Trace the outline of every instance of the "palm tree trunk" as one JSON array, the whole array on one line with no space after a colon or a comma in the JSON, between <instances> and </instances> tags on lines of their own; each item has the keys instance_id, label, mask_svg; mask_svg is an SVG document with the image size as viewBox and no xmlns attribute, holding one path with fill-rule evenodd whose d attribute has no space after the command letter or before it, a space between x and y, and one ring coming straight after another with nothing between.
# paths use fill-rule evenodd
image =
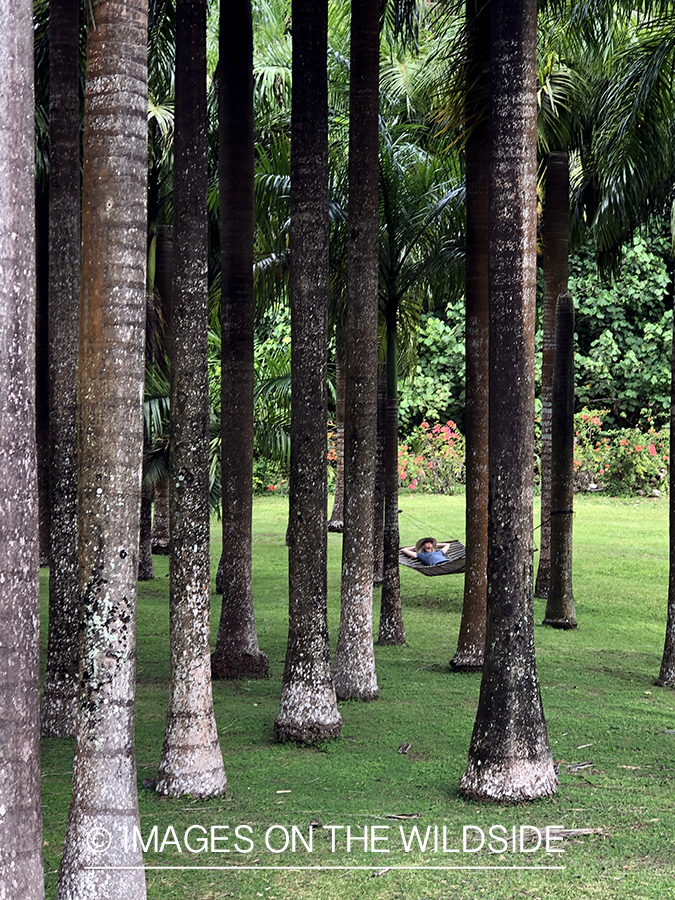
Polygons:
<instances>
[{"instance_id":1,"label":"palm tree trunk","mask_svg":"<svg viewBox=\"0 0 675 900\"><path fill-rule=\"evenodd\" d=\"M547 164L543 223L544 241L544 298L542 332L542 386L541 390L542 410L541 433L541 518L539 560L534 596L546 598L549 592L551 560L551 494L552 472L552 411L553 375L555 360L556 305L559 296L567 291L568 282L569 230L569 161L567 152L550 152Z\"/></svg>"},{"instance_id":2,"label":"palm tree trunk","mask_svg":"<svg viewBox=\"0 0 675 900\"><path fill-rule=\"evenodd\" d=\"M466 11L471 63L471 70L468 80L470 87L466 102L467 116L473 125L466 147L466 205L467 211L466 270L466 391L465 414L466 454L466 557L463 608L457 650L450 664L457 671L482 668L484 655L487 582L488 466L489 356L488 249L489 167L489 122L487 118L489 71L490 29L491 5L483 3L477 11L475 0L467 0Z\"/></svg>"},{"instance_id":3,"label":"palm tree trunk","mask_svg":"<svg viewBox=\"0 0 675 900\"><path fill-rule=\"evenodd\" d=\"M345 415L345 496L341 593L341 617L333 674L338 699L375 699L379 693L375 669L372 622L373 582L373 499L375 472L377 410L378 251L379 223L378 209L379 57L379 0L366 0L352 6L350 92L348 292L347 301L347 367Z\"/></svg>"},{"instance_id":4,"label":"palm tree trunk","mask_svg":"<svg viewBox=\"0 0 675 900\"><path fill-rule=\"evenodd\" d=\"M385 501L383 563L383 578L378 636L378 644L405 644L406 638L403 624L398 556L399 552L398 497L399 484L398 465L398 404L397 327L395 306L391 303L390 316L387 326L387 355L386 359L387 383L385 418Z\"/></svg>"},{"instance_id":5,"label":"palm tree trunk","mask_svg":"<svg viewBox=\"0 0 675 900\"><path fill-rule=\"evenodd\" d=\"M49 570L49 631L47 663L41 713L41 730L44 737L72 737L75 733L77 704L78 636L77 505L77 387L80 268L80 119L79 96L79 0L54 0L50 6L50 138L49 289L50 475L51 558L56 562Z\"/></svg>"},{"instance_id":6,"label":"palm tree trunk","mask_svg":"<svg viewBox=\"0 0 675 900\"><path fill-rule=\"evenodd\" d=\"M553 379L551 428L552 432L551 473L551 557L549 589L544 624L557 628L568 629L577 627L573 594L572 571L573 484L574 474L574 310L571 294L562 294L558 299L556 314L555 343L555 359Z\"/></svg>"},{"instance_id":7,"label":"palm tree trunk","mask_svg":"<svg viewBox=\"0 0 675 900\"><path fill-rule=\"evenodd\" d=\"M208 310L206 43L206 0L176 0L176 56L174 208L175 266L173 290L173 332L174 354L171 383L170 482L171 533L170 594L171 681L169 706L156 790L163 795L209 797L224 793L227 786L213 708L209 637L210 578L209 505L209 396L207 352Z\"/></svg>"},{"instance_id":8,"label":"palm tree trunk","mask_svg":"<svg viewBox=\"0 0 675 900\"><path fill-rule=\"evenodd\" d=\"M221 5L220 36L220 156L219 161L221 264L221 346L222 530L223 548L219 574L223 597L216 646L212 659L212 673L218 678L265 677L270 663L258 646L252 599L252 514L254 403L253 300L254 178L253 91L251 0L233 0Z\"/></svg>"},{"instance_id":9,"label":"palm tree trunk","mask_svg":"<svg viewBox=\"0 0 675 900\"><path fill-rule=\"evenodd\" d=\"M98 0L88 34L84 140L80 357L78 404L79 425L78 534L81 615L78 719L72 795L57 893L58 900L125 900L146 897L141 850L124 849L123 834L139 827L134 737L135 625L143 434L142 400L144 377L147 236L147 5L144 0ZM92 833L111 838L106 850L91 840ZM106 867L121 867L111 873Z\"/></svg>"},{"instance_id":10,"label":"palm tree trunk","mask_svg":"<svg viewBox=\"0 0 675 900\"><path fill-rule=\"evenodd\" d=\"M345 349L342 342L336 337L335 367L336 371L336 402L335 425L336 475L333 508L327 527L330 532L342 533L344 525L344 494L345 490L344 475L344 444L345 422L345 400L346 378Z\"/></svg>"},{"instance_id":11,"label":"palm tree trunk","mask_svg":"<svg viewBox=\"0 0 675 900\"><path fill-rule=\"evenodd\" d=\"M327 0L293 0L293 79L291 182L291 221L290 244L292 256L290 275L292 368L291 445L288 542L289 550L289 634L279 713L275 722L276 738L283 741L316 742L339 736L342 724L330 671L327 613L326 447L327 401L328 215L327 7Z\"/></svg>"},{"instance_id":12,"label":"palm tree trunk","mask_svg":"<svg viewBox=\"0 0 675 900\"><path fill-rule=\"evenodd\" d=\"M488 595L486 648L479 703L466 769L459 787L464 797L478 800L521 801L554 794L557 784L544 720L534 654L532 553L533 549L532 498L533 494L534 324L536 289L536 4L534 0L492 0L490 222L489 276L490 290L490 363L489 462L490 496L488 534Z\"/></svg>"},{"instance_id":13,"label":"palm tree trunk","mask_svg":"<svg viewBox=\"0 0 675 900\"><path fill-rule=\"evenodd\" d=\"M386 408L386 382L383 371L378 366L377 422L376 468L374 492L374 528L373 543L374 565L374 581L375 585L381 585L383 580L384 550L384 536L383 532L384 522L385 478L385 430Z\"/></svg>"},{"instance_id":14,"label":"palm tree trunk","mask_svg":"<svg viewBox=\"0 0 675 900\"><path fill-rule=\"evenodd\" d=\"M6 171L0 182L0 426L0 570L3 574L0 590L0 703L3 725L0 758L0 806L2 813L0 848L0 891L7 900L40 900L44 899L39 728L39 600L37 464L35 434L35 221L33 55L33 4L28 0L0 0L3 29L0 38L0 158ZM7 175L11 160L11 178Z\"/></svg>"},{"instance_id":15,"label":"palm tree trunk","mask_svg":"<svg viewBox=\"0 0 675 900\"><path fill-rule=\"evenodd\" d=\"M675 686L675 491L671 488L669 495L669 574L667 619L664 648L659 676L657 682L659 686ZM675 315L671 355L671 395L670 418L670 447L675 447ZM670 278L671 304L675 312L675 256L671 254L668 267ZM670 483L673 484L675 469L671 454L669 463L670 475Z\"/></svg>"},{"instance_id":16,"label":"palm tree trunk","mask_svg":"<svg viewBox=\"0 0 675 900\"><path fill-rule=\"evenodd\" d=\"M157 555L165 555L169 554L170 532L169 493L169 480L165 477L156 483L154 489L154 509L152 535L152 552Z\"/></svg>"}]
</instances>

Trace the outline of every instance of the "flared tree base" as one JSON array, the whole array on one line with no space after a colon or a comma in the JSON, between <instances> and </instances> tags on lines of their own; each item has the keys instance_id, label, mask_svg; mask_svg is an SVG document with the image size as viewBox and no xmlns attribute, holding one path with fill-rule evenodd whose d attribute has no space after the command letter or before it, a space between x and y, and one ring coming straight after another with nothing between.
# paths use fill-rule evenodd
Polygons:
<instances>
[{"instance_id":1,"label":"flared tree base","mask_svg":"<svg viewBox=\"0 0 675 900\"><path fill-rule=\"evenodd\" d=\"M218 655L215 651L211 656L211 673L212 679L266 678L268 674L269 668L269 660L265 653L259 651L255 653L244 653L237 655Z\"/></svg>"},{"instance_id":2,"label":"flared tree base","mask_svg":"<svg viewBox=\"0 0 675 900\"><path fill-rule=\"evenodd\" d=\"M494 763L483 761L479 767L470 759L466 770L460 781L460 792L465 799L477 801L491 801L515 803L553 796L557 790L558 781L550 757L544 760L517 760L501 763Z\"/></svg>"},{"instance_id":3,"label":"flared tree base","mask_svg":"<svg viewBox=\"0 0 675 900\"><path fill-rule=\"evenodd\" d=\"M342 701L359 700L365 702L370 702L379 698L379 689L376 684L374 687L361 685L348 679L344 679L334 676L335 691L337 700Z\"/></svg>"},{"instance_id":4,"label":"flared tree base","mask_svg":"<svg viewBox=\"0 0 675 900\"><path fill-rule=\"evenodd\" d=\"M327 525L327 531L333 533L342 533L344 529L344 524L343 520L339 519L331 519Z\"/></svg>"},{"instance_id":5,"label":"flared tree base","mask_svg":"<svg viewBox=\"0 0 675 900\"><path fill-rule=\"evenodd\" d=\"M549 618L548 616L543 620L542 624L554 628L564 630L571 630L577 628L577 622L575 618Z\"/></svg>"},{"instance_id":6,"label":"flared tree base","mask_svg":"<svg viewBox=\"0 0 675 900\"><path fill-rule=\"evenodd\" d=\"M450 669L455 672L479 672L483 670L484 654L474 650L460 650L458 649L449 663Z\"/></svg>"},{"instance_id":7,"label":"flared tree base","mask_svg":"<svg viewBox=\"0 0 675 900\"><path fill-rule=\"evenodd\" d=\"M380 618L377 643L380 645L406 645L406 636L402 621L395 617L389 617L385 619Z\"/></svg>"},{"instance_id":8,"label":"flared tree base","mask_svg":"<svg viewBox=\"0 0 675 900\"><path fill-rule=\"evenodd\" d=\"M188 796L202 799L224 795L227 788L227 781L223 768L222 755L220 761L212 760L215 764L212 768L208 768L208 761L204 763L204 768L199 769L195 768L194 761L190 758L195 752L182 753L178 749L171 757L171 768L160 768L157 781L156 790L161 795L174 798Z\"/></svg>"},{"instance_id":9,"label":"flared tree base","mask_svg":"<svg viewBox=\"0 0 675 900\"><path fill-rule=\"evenodd\" d=\"M304 681L296 681L283 684L279 714L274 724L274 731L276 739L281 742L294 742L302 744L315 744L338 738L342 727L342 719L337 708L335 693L332 682L328 681L314 685Z\"/></svg>"}]
</instances>

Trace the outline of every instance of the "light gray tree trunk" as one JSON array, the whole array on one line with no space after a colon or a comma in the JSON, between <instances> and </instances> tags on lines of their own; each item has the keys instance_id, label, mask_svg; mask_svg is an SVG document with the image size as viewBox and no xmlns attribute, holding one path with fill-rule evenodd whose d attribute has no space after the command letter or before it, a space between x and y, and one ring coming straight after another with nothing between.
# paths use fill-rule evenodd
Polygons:
<instances>
[{"instance_id":1,"label":"light gray tree trunk","mask_svg":"<svg viewBox=\"0 0 675 900\"><path fill-rule=\"evenodd\" d=\"M536 286L536 0L492 0L490 223L489 272L490 306L490 358L488 576L487 625L485 657L479 702L466 769L459 788L467 799L516 802L554 794L557 785L543 713L535 661L533 615L533 483L534 329Z\"/></svg>"},{"instance_id":2,"label":"light gray tree trunk","mask_svg":"<svg viewBox=\"0 0 675 900\"><path fill-rule=\"evenodd\" d=\"M70 737L75 734L77 703L78 638L77 507L77 388L80 264L80 115L79 92L79 0L51 0L49 12L50 48L49 302L49 339L50 471L50 533L49 630L47 662L41 712L41 735L55 738Z\"/></svg>"},{"instance_id":3,"label":"light gray tree trunk","mask_svg":"<svg viewBox=\"0 0 675 900\"><path fill-rule=\"evenodd\" d=\"M157 555L165 555L169 554L170 532L169 489L168 479L164 478L156 483L154 489L153 521L152 532L152 552Z\"/></svg>"},{"instance_id":4,"label":"light gray tree trunk","mask_svg":"<svg viewBox=\"0 0 675 900\"><path fill-rule=\"evenodd\" d=\"M170 476L171 536L170 571L170 611L171 679L169 707L156 791L165 795L207 797L223 793L227 786L213 708L209 637L210 572L209 533L209 397L207 352L208 308L206 60L206 0L176 0L176 71L174 169L174 241L173 330L174 356L171 391Z\"/></svg>"},{"instance_id":5,"label":"light gray tree trunk","mask_svg":"<svg viewBox=\"0 0 675 900\"><path fill-rule=\"evenodd\" d=\"M0 0L2 27L0 38L0 225L0 439L0 661L0 719L2 726L0 745L0 895L3 900L41 900L44 896L38 699L39 681L39 603L37 465L35 434L35 216L33 70L33 4L28 0Z\"/></svg>"},{"instance_id":6,"label":"light gray tree trunk","mask_svg":"<svg viewBox=\"0 0 675 900\"><path fill-rule=\"evenodd\" d=\"M140 848L125 850L124 835L139 826L134 739L135 630L143 435L142 406L144 375L147 196L147 7L145 0L100 0L90 11L96 16L88 31L82 212L83 254L80 316L78 533L81 617L81 641L77 736L71 801L57 893L58 900L144 900L146 893Z\"/></svg>"},{"instance_id":7,"label":"light gray tree trunk","mask_svg":"<svg viewBox=\"0 0 675 900\"><path fill-rule=\"evenodd\" d=\"M379 123L379 0L365 0L352 6L351 33L348 242L347 363L345 418L345 493L342 556L341 615L333 678L338 699L374 700L379 694L375 669L372 618L373 590L373 532L377 410L377 372L379 192L378 147Z\"/></svg>"},{"instance_id":8,"label":"light gray tree trunk","mask_svg":"<svg viewBox=\"0 0 675 900\"><path fill-rule=\"evenodd\" d=\"M327 512L326 468L327 398L328 207L327 0L293 0L293 75L291 211L290 245L292 256L290 276L292 371L291 453L288 541L289 551L289 634L279 713L275 722L276 739L312 743L339 736L342 724L331 678L327 615Z\"/></svg>"}]
</instances>

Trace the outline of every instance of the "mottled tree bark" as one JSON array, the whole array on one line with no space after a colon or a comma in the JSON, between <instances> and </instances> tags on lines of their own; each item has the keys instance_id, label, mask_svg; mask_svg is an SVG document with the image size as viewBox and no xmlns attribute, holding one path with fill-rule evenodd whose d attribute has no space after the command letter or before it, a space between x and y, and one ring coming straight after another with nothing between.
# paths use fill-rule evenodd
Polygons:
<instances>
[{"instance_id":1,"label":"mottled tree bark","mask_svg":"<svg viewBox=\"0 0 675 900\"><path fill-rule=\"evenodd\" d=\"M345 489L341 592L341 616L333 676L338 699L374 700L379 694L375 669L372 618L373 588L373 528L377 409L377 374L379 191L378 151L379 119L379 0L365 0L351 7L351 32L347 318L347 369L345 403Z\"/></svg>"},{"instance_id":2,"label":"mottled tree bark","mask_svg":"<svg viewBox=\"0 0 675 900\"><path fill-rule=\"evenodd\" d=\"M51 561L49 584L49 633L47 663L41 713L42 736L58 738L74 736L77 709L78 631L77 516L77 387L80 266L80 116L79 93L79 0L52 0L49 11L50 50L49 296L49 356Z\"/></svg>"},{"instance_id":3,"label":"mottled tree bark","mask_svg":"<svg viewBox=\"0 0 675 900\"><path fill-rule=\"evenodd\" d=\"M279 713L274 725L277 740L310 743L338 737L342 723L331 678L327 615L327 516L326 475L328 251L328 203L327 0L293 0L293 95L291 134L291 222L290 243L292 258L290 274L292 371L291 449L288 541L289 551L289 634Z\"/></svg>"},{"instance_id":4,"label":"mottled tree bark","mask_svg":"<svg viewBox=\"0 0 675 900\"><path fill-rule=\"evenodd\" d=\"M374 526L373 543L374 565L374 581L375 585L381 585L383 580L384 550L384 514L385 492L385 429L386 407L386 383L383 372L378 368L377 411L376 466L374 492Z\"/></svg>"},{"instance_id":5,"label":"mottled tree bark","mask_svg":"<svg viewBox=\"0 0 675 900\"><path fill-rule=\"evenodd\" d=\"M465 424L466 446L466 557L463 608L457 649L449 665L456 670L480 669L484 659L487 575L488 469L489 333L488 268L489 148L488 95L491 9L489 4L467 0L466 11L470 62L466 108L470 132L466 146L466 188L467 228L465 268L466 326L465 350L466 378Z\"/></svg>"},{"instance_id":6,"label":"mottled tree bark","mask_svg":"<svg viewBox=\"0 0 675 900\"><path fill-rule=\"evenodd\" d=\"M213 708L210 663L209 447L208 316L206 40L206 0L176 0L176 59L174 201L174 233L175 253L173 323L174 356L171 387L170 476L171 538L170 569L170 614L171 680L169 706L156 790L164 795L209 797L225 792L226 781Z\"/></svg>"},{"instance_id":7,"label":"mottled tree bark","mask_svg":"<svg viewBox=\"0 0 675 900\"><path fill-rule=\"evenodd\" d=\"M169 555L170 531L169 492L169 482L166 478L155 483L154 492L152 542L152 552L157 555Z\"/></svg>"},{"instance_id":8,"label":"mottled tree bark","mask_svg":"<svg viewBox=\"0 0 675 900\"><path fill-rule=\"evenodd\" d=\"M557 151L549 154L546 168L543 225L544 251L544 291L542 333L542 386L541 391L542 409L541 432L541 519L539 556L535 590L535 596L544 598L548 596L551 573L551 494L552 472L552 400L555 353L556 306L559 295L567 292L568 282L569 231L569 161L567 152Z\"/></svg>"},{"instance_id":9,"label":"mottled tree bark","mask_svg":"<svg viewBox=\"0 0 675 900\"><path fill-rule=\"evenodd\" d=\"M253 95L251 0L229 0L221 5L219 83L220 134L219 179L220 186L221 290L221 364L222 528L223 551L218 574L223 596L216 646L212 658L213 676L219 678L265 677L270 663L258 646L252 599L252 500L254 415L253 282L254 198L253 188L254 166Z\"/></svg>"},{"instance_id":10,"label":"mottled tree bark","mask_svg":"<svg viewBox=\"0 0 675 900\"><path fill-rule=\"evenodd\" d=\"M335 445L336 455L336 472L334 498L332 512L327 527L329 532L342 533L344 525L344 494L345 490L344 473L345 400L346 384L346 370L345 349L342 342L338 337L336 343L335 363L336 375Z\"/></svg>"},{"instance_id":11,"label":"mottled tree bark","mask_svg":"<svg viewBox=\"0 0 675 900\"><path fill-rule=\"evenodd\" d=\"M154 580L154 567L152 553L152 488L143 486L141 502L139 544L139 558L138 581Z\"/></svg>"},{"instance_id":12,"label":"mottled tree bark","mask_svg":"<svg viewBox=\"0 0 675 900\"><path fill-rule=\"evenodd\" d=\"M479 703L466 769L459 786L464 797L478 800L521 801L554 794L557 785L546 730L535 664L533 616L533 536L532 503L533 494L534 322L536 288L536 0L492 0L490 222L489 274L490 296L490 342L488 584L486 647Z\"/></svg>"},{"instance_id":13,"label":"mottled tree bark","mask_svg":"<svg viewBox=\"0 0 675 900\"><path fill-rule=\"evenodd\" d=\"M124 834L139 826L134 740L135 626L143 434L142 406L144 373L147 198L147 5L145 0L100 0L91 8L96 22L88 30L82 210L83 253L80 316L79 418L78 539L80 606L80 662L77 736L71 801L57 893L58 900L126 900L146 897L140 848L125 848Z\"/></svg>"},{"instance_id":14,"label":"mottled tree bark","mask_svg":"<svg viewBox=\"0 0 675 900\"><path fill-rule=\"evenodd\" d=\"M385 502L383 544L383 577L378 638L380 644L405 644L406 638L403 624L398 556L399 552L398 495L399 484L398 465L398 424L397 315L396 304L388 306L385 420Z\"/></svg>"},{"instance_id":15,"label":"mottled tree bark","mask_svg":"<svg viewBox=\"0 0 675 900\"><path fill-rule=\"evenodd\" d=\"M35 435L35 214L33 82L33 4L28 0L0 0L3 27L0 36L0 160L3 172L0 182L0 567L0 729L0 896L5 900L40 900L44 898L38 697L39 685L39 599L37 466Z\"/></svg>"},{"instance_id":16,"label":"mottled tree bark","mask_svg":"<svg viewBox=\"0 0 675 900\"><path fill-rule=\"evenodd\" d=\"M574 442L574 309L571 294L563 294L558 298L555 328L555 357L553 379L551 428L552 433L551 464L551 549L550 582L544 624L557 628L568 629L577 627L573 594L572 571L573 549L572 540L573 518Z\"/></svg>"},{"instance_id":17,"label":"mottled tree bark","mask_svg":"<svg viewBox=\"0 0 675 900\"><path fill-rule=\"evenodd\" d=\"M39 529L39 563L41 567L50 565L50 478L49 373L49 187L36 179L35 198L36 290L36 383L35 388Z\"/></svg>"},{"instance_id":18,"label":"mottled tree bark","mask_svg":"<svg viewBox=\"0 0 675 900\"><path fill-rule=\"evenodd\" d=\"M667 618L664 648L659 676L657 682L659 686L675 686L675 492L671 489L669 493L669 573ZM671 354L671 394L670 417L670 446L675 447L675 320ZM671 304L675 310L675 257L671 254L669 265ZM675 474L675 469L671 454L669 465L671 485Z\"/></svg>"}]
</instances>

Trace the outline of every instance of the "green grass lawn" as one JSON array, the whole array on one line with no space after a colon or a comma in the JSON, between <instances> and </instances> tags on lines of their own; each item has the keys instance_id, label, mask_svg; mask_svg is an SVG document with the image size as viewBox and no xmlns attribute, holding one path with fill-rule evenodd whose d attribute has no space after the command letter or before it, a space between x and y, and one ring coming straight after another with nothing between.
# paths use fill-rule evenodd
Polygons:
<instances>
[{"instance_id":1,"label":"green grass lawn","mask_svg":"<svg viewBox=\"0 0 675 900\"><path fill-rule=\"evenodd\" d=\"M312 749L276 744L273 738L285 652L287 612L286 500L275 497L257 499L254 506L254 597L260 646L271 658L268 680L214 684L214 697L228 784L227 797L210 801L164 800L140 781L156 776L167 704L169 671L167 559L155 557L155 581L139 585L138 636L137 751L141 822L144 838L157 826L160 843L172 825L183 851L168 842L162 852L144 854L147 866L253 866L253 870L148 870L147 881L149 900L240 898L279 900L350 900L358 898L515 898L662 898L670 895L675 877L675 693L655 686L663 645L667 591L667 499L619 500L596 496L576 498L574 583L579 629L566 633L541 627L545 602L535 600L535 635L540 683L554 760L560 763L560 785L556 798L521 806L481 805L463 801L458 792L474 720L481 676L451 673L447 664L456 649L464 576L425 578L405 568L401 572L407 646L375 648L381 699L372 703L341 703L344 724L341 740ZM45 860L48 897L53 898L69 800L73 741L43 741ZM444 825L447 850L461 848L463 826L511 829L526 825L598 830L596 834L574 836L557 845L565 852L441 852ZM464 497L401 496L401 540L409 545L426 532L444 538L464 536ZM189 853L184 846L184 831L191 826L230 826L229 853ZM339 619L340 535L330 535L329 540L329 624L333 647ZM430 837L424 853L415 842L407 853L402 846L413 826ZM375 869L271 870L263 866L369 866ZM310 822L337 827L334 853L329 831L316 826L311 854L305 848ZM265 836L270 826L269 843L278 849L295 825L296 848L276 853L266 849ZM214 521L212 562L214 578L221 532ZM214 596L212 634L215 638L221 598ZM46 651L46 575L43 571L44 647ZM437 866L445 869L400 870L397 866ZM396 752L405 740L412 745L407 756ZM560 866L533 870L493 867ZM353 846L347 853L347 825ZM364 851L364 827L370 844Z\"/></svg>"}]
</instances>

